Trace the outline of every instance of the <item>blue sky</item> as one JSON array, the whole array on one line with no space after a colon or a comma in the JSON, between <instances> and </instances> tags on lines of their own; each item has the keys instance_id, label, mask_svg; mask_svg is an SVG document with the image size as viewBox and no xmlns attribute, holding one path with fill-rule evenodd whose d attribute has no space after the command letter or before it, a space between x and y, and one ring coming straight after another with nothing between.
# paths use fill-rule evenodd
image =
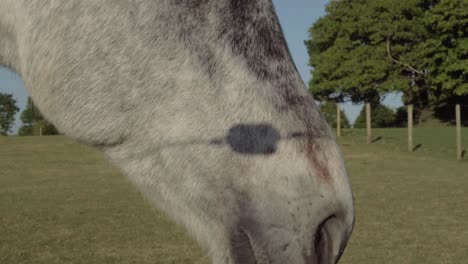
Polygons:
<instances>
[{"instance_id":1,"label":"blue sky","mask_svg":"<svg viewBox=\"0 0 468 264\"><path fill-rule=\"evenodd\" d=\"M325 14L325 6L329 0L292 0L288 1L282 0L273 0L289 46L294 60L301 75L306 85L311 77L310 72L311 68L308 65L308 56L304 41L309 37L308 30L317 19ZM3 68L0 68L0 93L12 93L17 101L22 111L26 105L27 93L20 78L15 74ZM362 105L353 105L349 102L342 105L351 122L353 122L359 113ZM401 100L399 95L393 94L387 96L383 103L394 108L401 106ZM15 132L20 125L19 114L14 129Z\"/></svg>"}]
</instances>

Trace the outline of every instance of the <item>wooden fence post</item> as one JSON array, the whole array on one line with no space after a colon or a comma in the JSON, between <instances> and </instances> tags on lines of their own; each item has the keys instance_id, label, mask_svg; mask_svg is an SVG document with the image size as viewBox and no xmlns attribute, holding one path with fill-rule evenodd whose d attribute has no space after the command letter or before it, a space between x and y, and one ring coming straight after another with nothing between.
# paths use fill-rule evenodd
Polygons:
<instances>
[{"instance_id":1,"label":"wooden fence post","mask_svg":"<svg viewBox=\"0 0 468 264\"><path fill-rule=\"evenodd\" d=\"M407 112L408 116L407 118L408 122L408 150L409 152L413 152L413 113L413 105L411 104L409 105L408 106Z\"/></svg>"},{"instance_id":2,"label":"wooden fence post","mask_svg":"<svg viewBox=\"0 0 468 264\"><path fill-rule=\"evenodd\" d=\"M337 106L337 120L336 125L337 125L336 129L337 137L341 137L341 122L340 111L340 107L338 103L336 104Z\"/></svg>"},{"instance_id":3,"label":"wooden fence post","mask_svg":"<svg viewBox=\"0 0 468 264\"><path fill-rule=\"evenodd\" d=\"M456 134L457 152L457 160L462 160L462 151L461 132L461 113L460 106L458 103L456 106Z\"/></svg>"},{"instance_id":4,"label":"wooden fence post","mask_svg":"<svg viewBox=\"0 0 468 264\"><path fill-rule=\"evenodd\" d=\"M370 103L366 103L366 114L367 132L367 144L371 144L372 143L372 139L371 122L371 110Z\"/></svg>"}]
</instances>

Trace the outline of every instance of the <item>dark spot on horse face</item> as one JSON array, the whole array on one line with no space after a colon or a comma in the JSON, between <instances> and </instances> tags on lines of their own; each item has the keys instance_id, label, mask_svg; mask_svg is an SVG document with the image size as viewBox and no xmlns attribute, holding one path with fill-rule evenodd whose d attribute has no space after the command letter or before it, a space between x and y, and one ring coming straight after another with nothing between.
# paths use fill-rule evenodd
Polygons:
<instances>
[{"instance_id":1,"label":"dark spot on horse face","mask_svg":"<svg viewBox=\"0 0 468 264\"><path fill-rule=\"evenodd\" d=\"M277 148L277 143L281 138L280 134L272 125L266 124L240 124L230 128L230 129L226 138L227 143L228 143L233 151L238 153L255 155L256 154L269 155L275 153Z\"/></svg>"}]
</instances>

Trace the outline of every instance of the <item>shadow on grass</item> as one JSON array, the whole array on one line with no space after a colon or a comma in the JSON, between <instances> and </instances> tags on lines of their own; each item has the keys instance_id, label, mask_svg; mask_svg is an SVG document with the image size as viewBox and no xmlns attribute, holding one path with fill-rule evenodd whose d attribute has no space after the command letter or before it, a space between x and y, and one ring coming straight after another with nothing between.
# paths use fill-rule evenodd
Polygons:
<instances>
[{"instance_id":1,"label":"shadow on grass","mask_svg":"<svg viewBox=\"0 0 468 264\"><path fill-rule=\"evenodd\" d=\"M421 148L422 146L422 144L417 144L413 149L413 151L415 151Z\"/></svg>"},{"instance_id":2,"label":"shadow on grass","mask_svg":"<svg viewBox=\"0 0 468 264\"><path fill-rule=\"evenodd\" d=\"M381 140L382 138L382 136L380 136L372 140L372 143L374 143Z\"/></svg>"}]
</instances>

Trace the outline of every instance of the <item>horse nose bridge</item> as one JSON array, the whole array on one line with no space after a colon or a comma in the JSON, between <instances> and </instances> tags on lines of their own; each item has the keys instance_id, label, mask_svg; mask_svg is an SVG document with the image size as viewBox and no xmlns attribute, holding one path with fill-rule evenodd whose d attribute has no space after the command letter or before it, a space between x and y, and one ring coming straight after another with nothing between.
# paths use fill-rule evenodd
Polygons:
<instances>
[{"instance_id":1,"label":"horse nose bridge","mask_svg":"<svg viewBox=\"0 0 468 264\"><path fill-rule=\"evenodd\" d=\"M319 189L324 200L322 206L326 215L327 216L332 215L351 225L354 220L354 208L352 192L347 172L341 152L335 140L333 139L323 139L310 143L306 152L306 157L312 169L312 173L321 187Z\"/></svg>"},{"instance_id":2,"label":"horse nose bridge","mask_svg":"<svg viewBox=\"0 0 468 264\"><path fill-rule=\"evenodd\" d=\"M259 186L263 191L258 193L262 193L263 195L260 200L272 202L277 205L276 210L280 210L280 205L284 205L284 209L292 210L297 205L306 205L301 209L312 214L316 214L317 212L305 210L311 203L313 208L317 208L317 206L324 206L329 209L339 208L349 208L353 206L352 201L353 199L347 173L341 153L334 139L330 138L318 138L313 139L307 138L293 143L284 141L279 144L278 152L266 158L259 160L256 166L251 167L251 172L257 175L247 182L249 190L255 186ZM291 201L290 205L284 204L283 201Z\"/></svg>"},{"instance_id":3,"label":"horse nose bridge","mask_svg":"<svg viewBox=\"0 0 468 264\"><path fill-rule=\"evenodd\" d=\"M316 230L314 230L315 243L314 252L317 262L313 261L307 263L336 263L342 254L353 229L355 216L353 197L346 169L341 152L336 142L333 138L306 138L303 142L301 150L303 152L313 180L316 184L316 190L319 194L320 199L310 202L314 205L310 207L310 212L313 217L321 223L317 225L317 221L314 222ZM307 231L305 237L307 240Z\"/></svg>"}]
</instances>

